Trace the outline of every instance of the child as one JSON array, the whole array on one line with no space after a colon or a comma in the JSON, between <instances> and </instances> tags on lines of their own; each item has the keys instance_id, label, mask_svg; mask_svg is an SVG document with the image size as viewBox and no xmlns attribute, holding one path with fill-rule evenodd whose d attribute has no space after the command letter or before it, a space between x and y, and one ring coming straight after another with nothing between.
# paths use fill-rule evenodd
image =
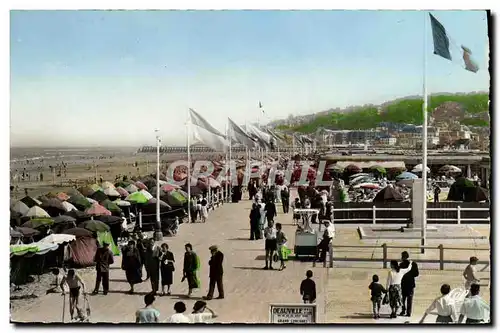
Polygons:
<instances>
[{"instance_id":1,"label":"child","mask_svg":"<svg viewBox=\"0 0 500 333\"><path fill-rule=\"evenodd\" d=\"M315 283L312 279L314 273L310 270L309 269L306 273L306 279L302 281L300 288L300 293L305 304L310 303L314 303L316 299L316 287Z\"/></svg>"},{"instance_id":2,"label":"child","mask_svg":"<svg viewBox=\"0 0 500 333\"><path fill-rule=\"evenodd\" d=\"M371 298L373 309L373 319L377 319L381 318L379 313L382 301L382 294L388 293L387 292L387 290L379 283L379 279L378 275L373 275L372 279L372 283L368 286L371 291Z\"/></svg>"},{"instance_id":3,"label":"child","mask_svg":"<svg viewBox=\"0 0 500 333\"><path fill-rule=\"evenodd\" d=\"M276 231L277 229L276 236L277 246L277 250L281 265L280 266L280 271L286 268L285 263L285 257L286 253L283 252L287 250L285 245L287 241L287 240L286 236L282 230L282 226L281 223L277 223L276 226Z\"/></svg>"}]
</instances>

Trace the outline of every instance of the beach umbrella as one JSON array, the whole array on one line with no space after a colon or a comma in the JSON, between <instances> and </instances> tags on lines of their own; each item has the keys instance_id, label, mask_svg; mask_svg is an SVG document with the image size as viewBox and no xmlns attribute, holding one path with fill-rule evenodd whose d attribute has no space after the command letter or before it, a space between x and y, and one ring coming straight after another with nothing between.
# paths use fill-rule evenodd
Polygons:
<instances>
[{"instance_id":1,"label":"beach umbrella","mask_svg":"<svg viewBox=\"0 0 500 333\"><path fill-rule=\"evenodd\" d=\"M353 187L356 188L360 188L375 189L379 189L380 187L380 185L373 183L362 183L355 186Z\"/></svg>"},{"instance_id":2,"label":"beach umbrella","mask_svg":"<svg viewBox=\"0 0 500 333\"><path fill-rule=\"evenodd\" d=\"M78 228L72 228L64 231L62 234L73 235L77 238L84 237L91 237L93 236L92 232L83 228Z\"/></svg>"},{"instance_id":3,"label":"beach umbrella","mask_svg":"<svg viewBox=\"0 0 500 333\"><path fill-rule=\"evenodd\" d=\"M120 195L120 197L127 197L130 193L123 188L122 187L118 187L115 189Z\"/></svg>"},{"instance_id":4,"label":"beach umbrella","mask_svg":"<svg viewBox=\"0 0 500 333\"><path fill-rule=\"evenodd\" d=\"M118 199L114 201L113 201L117 206L122 207L126 207L131 206L131 203L130 202L119 199Z\"/></svg>"},{"instance_id":5,"label":"beach umbrella","mask_svg":"<svg viewBox=\"0 0 500 333\"><path fill-rule=\"evenodd\" d=\"M28 206L30 208L34 207L35 206L41 205L41 202L38 200L29 196L26 196L20 200L22 202Z\"/></svg>"},{"instance_id":6,"label":"beach umbrella","mask_svg":"<svg viewBox=\"0 0 500 333\"><path fill-rule=\"evenodd\" d=\"M100 221L96 220L89 220L79 224L78 228L83 228L90 231L95 232L103 232L110 231L110 227L106 224Z\"/></svg>"},{"instance_id":7,"label":"beach umbrella","mask_svg":"<svg viewBox=\"0 0 500 333\"><path fill-rule=\"evenodd\" d=\"M146 186L148 188L146 189L151 189L151 188L156 186L156 180L150 177L149 177L142 179L140 182Z\"/></svg>"},{"instance_id":8,"label":"beach umbrella","mask_svg":"<svg viewBox=\"0 0 500 333\"><path fill-rule=\"evenodd\" d=\"M168 181L162 180L160 179L158 183L160 186L161 186L165 185L169 183Z\"/></svg>"},{"instance_id":9,"label":"beach umbrella","mask_svg":"<svg viewBox=\"0 0 500 333\"><path fill-rule=\"evenodd\" d=\"M74 188L71 188L67 190L66 193L67 194L71 197L69 198L76 197L84 197L84 195L78 191L78 190Z\"/></svg>"},{"instance_id":10,"label":"beach umbrella","mask_svg":"<svg viewBox=\"0 0 500 333\"><path fill-rule=\"evenodd\" d=\"M69 223L74 222L72 223L76 222L76 219L73 217L66 215L61 215L53 218L54 224L65 223Z\"/></svg>"},{"instance_id":11,"label":"beach umbrella","mask_svg":"<svg viewBox=\"0 0 500 333\"><path fill-rule=\"evenodd\" d=\"M131 184L126 187L125 188L126 191L130 193L133 193L138 191L139 189L133 184Z\"/></svg>"},{"instance_id":12,"label":"beach umbrella","mask_svg":"<svg viewBox=\"0 0 500 333\"><path fill-rule=\"evenodd\" d=\"M350 186L351 185L355 185L363 183L372 183L376 181L374 177L372 176L361 176L356 178L355 178L349 181Z\"/></svg>"},{"instance_id":13,"label":"beach umbrella","mask_svg":"<svg viewBox=\"0 0 500 333\"><path fill-rule=\"evenodd\" d=\"M86 210L85 211L86 214L91 215L97 216L102 215L112 215L112 213L107 209L101 205L96 203Z\"/></svg>"},{"instance_id":14,"label":"beach umbrella","mask_svg":"<svg viewBox=\"0 0 500 333\"><path fill-rule=\"evenodd\" d=\"M89 186L85 186L78 189L78 190L83 196L87 197L93 194L93 193L97 191L93 189Z\"/></svg>"},{"instance_id":15,"label":"beach umbrella","mask_svg":"<svg viewBox=\"0 0 500 333\"><path fill-rule=\"evenodd\" d=\"M115 183L115 187L120 187L125 188L131 184L133 183L133 182L126 180L124 181L117 181L119 182Z\"/></svg>"},{"instance_id":16,"label":"beach umbrella","mask_svg":"<svg viewBox=\"0 0 500 333\"><path fill-rule=\"evenodd\" d=\"M415 166L412 170L413 173L417 172L419 173L423 172L423 168L422 164L419 164ZM426 172L430 173L430 168L426 166Z\"/></svg>"},{"instance_id":17,"label":"beach umbrella","mask_svg":"<svg viewBox=\"0 0 500 333\"><path fill-rule=\"evenodd\" d=\"M479 186L477 186L472 188L473 187L466 188L466 189L464 197L464 202L479 202L489 200L489 194L488 190Z\"/></svg>"},{"instance_id":18,"label":"beach umbrella","mask_svg":"<svg viewBox=\"0 0 500 333\"><path fill-rule=\"evenodd\" d=\"M77 238L73 235L65 234L51 234L39 241L40 243L53 244L59 244L68 243L75 240Z\"/></svg>"},{"instance_id":19,"label":"beach umbrella","mask_svg":"<svg viewBox=\"0 0 500 333\"><path fill-rule=\"evenodd\" d=\"M139 181L137 181L133 184L139 189L144 190L148 190L148 187L143 183Z\"/></svg>"},{"instance_id":20,"label":"beach umbrella","mask_svg":"<svg viewBox=\"0 0 500 333\"><path fill-rule=\"evenodd\" d=\"M190 191L191 196L197 196L202 194L204 192L200 188L195 186L191 186ZM187 192L187 188L185 187L183 187L184 192ZM176 190L174 191L179 191L177 190Z\"/></svg>"},{"instance_id":21,"label":"beach umbrella","mask_svg":"<svg viewBox=\"0 0 500 333\"><path fill-rule=\"evenodd\" d=\"M216 179L212 178L208 178L208 183L211 188L216 188L221 186L221 185Z\"/></svg>"},{"instance_id":22,"label":"beach umbrella","mask_svg":"<svg viewBox=\"0 0 500 333\"><path fill-rule=\"evenodd\" d=\"M373 200L373 202L397 201L403 201L404 199L403 195L395 188L391 186L388 186L384 188L379 192L378 192Z\"/></svg>"},{"instance_id":23,"label":"beach umbrella","mask_svg":"<svg viewBox=\"0 0 500 333\"><path fill-rule=\"evenodd\" d=\"M367 173L363 173L360 172L353 174L349 176L349 179L352 179L363 176L371 176L371 174Z\"/></svg>"},{"instance_id":24,"label":"beach umbrella","mask_svg":"<svg viewBox=\"0 0 500 333\"><path fill-rule=\"evenodd\" d=\"M185 196L178 191L173 191L168 193L167 192L166 199L167 197L167 202L171 207L175 207L182 206L185 202L186 204L187 200Z\"/></svg>"},{"instance_id":25,"label":"beach umbrella","mask_svg":"<svg viewBox=\"0 0 500 333\"><path fill-rule=\"evenodd\" d=\"M69 203L70 203L79 209L84 210L90 207L91 207L91 203L88 200L88 199L82 196L73 196L66 202Z\"/></svg>"},{"instance_id":26,"label":"beach umbrella","mask_svg":"<svg viewBox=\"0 0 500 333\"><path fill-rule=\"evenodd\" d=\"M63 201L65 202L62 202L62 206L63 206L66 212L72 211L73 210L77 210L77 209L74 205L67 201Z\"/></svg>"},{"instance_id":27,"label":"beach umbrella","mask_svg":"<svg viewBox=\"0 0 500 333\"><path fill-rule=\"evenodd\" d=\"M165 192L169 192L178 189L180 189L180 186L174 184L170 184L166 183L168 184L162 185L160 189ZM156 192L152 190L152 193L154 193Z\"/></svg>"},{"instance_id":28,"label":"beach umbrella","mask_svg":"<svg viewBox=\"0 0 500 333\"><path fill-rule=\"evenodd\" d=\"M150 193L145 190L138 191L141 193L149 200L150 199L154 197L150 194Z\"/></svg>"},{"instance_id":29,"label":"beach umbrella","mask_svg":"<svg viewBox=\"0 0 500 333\"><path fill-rule=\"evenodd\" d=\"M43 218L39 217L40 218L35 218L30 220L22 225L22 227L37 229L40 227L47 226L54 224L54 220L52 218L48 218L44 217Z\"/></svg>"},{"instance_id":30,"label":"beach umbrella","mask_svg":"<svg viewBox=\"0 0 500 333\"><path fill-rule=\"evenodd\" d=\"M70 197L67 193L61 192L60 192L56 194L56 198L60 200L61 201L65 201L69 199Z\"/></svg>"},{"instance_id":31,"label":"beach umbrella","mask_svg":"<svg viewBox=\"0 0 500 333\"><path fill-rule=\"evenodd\" d=\"M90 215L85 213L81 211L75 210L68 212L63 215L68 216L69 216L74 218L78 220L82 220L90 218Z\"/></svg>"},{"instance_id":32,"label":"beach umbrella","mask_svg":"<svg viewBox=\"0 0 500 333\"><path fill-rule=\"evenodd\" d=\"M348 165L345 169L346 172L351 173L358 173L362 172L362 169L358 166L354 164L349 164L351 165Z\"/></svg>"},{"instance_id":33,"label":"beach umbrella","mask_svg":"<svg viewBox=\"0 0 500 333\"><path fill-rule=\"evenodd\" d=\"M113 189L115 188L115 185L108 181L106 181L101 184L102 189L104 189L105 190L110 188Z\"/></svg>"},{"instance_id":34,"label":"beach umbrella","mask_svg":"<svg viewBox=\"0 0 500 333\"><path fill-rule=\"evenodd\" d=\"M98 201L94 199L87 197L86 200L92 205L98 203Z\"/></svg>"},{"instance_id":35,"label":"beach umbrella","mask_svg":"<svg viewBox=\"0 0 500 333\"><path fill-rule=\"evenodd\" d=\"M130 202L138 204L142 204L147 203L148 199L149 200L144 194L145 193L138 192L136 192L131 194L124 200L126 200Z\"/></svg>"},{"instance_id":36,"label":"beach umbrella","mask_svg":"<svg viewBox=\"0 0 500 333\"><path fill-rule=\"evenodd\" d=\"M106 200L109 197L101 190L99 190L95 192L89 197L99 202Z\"/></svg>"},{"instance_id":37,"label":"beach umbrella","mask_svg":"<svg viewBox=\"0 0 500 333\"><path fill-rule=\"evenodd\" d=\"M103 189L102 187L97 184L96 184L89 185L90 188L95 191L102 191Z\"/></svg>"},{"instance_id":38,"label":"beach umbrella","mask_svg":"<svg viewBox=\"0 0 500 333\"><path fill-rule=\"evenodd\" d=\"M32 228L26 227L18 227L14 229L23 235L23 237L32 237L37 235L40 233L39 231Z\"/></svg>"},{"instance_id":39,"label":"beach umbrella","mask_svg":"<svg viewBox=\"0 0 500 333\"><path fill-rule=\"evenodd\" d=\"M461 173L462 171L461 169L455 166L451 165L445 165L439 169L439 173L444 173L442 174L451 173Z\"/></svg>"},{"instance_id":40,"label":"beach umbrella","mask_svg":"<svg viewBox=\"0 0 500 333\"><path fill-rule=\"evenodd\" d=\"M123 222L123 219L120 217L114 216L104 215L98 217L98 221L100 221L108 225L112 225Z\"/></svg>"},{"instance_id":41,"label":"beach umbrella","mask_svg":"<svg viewBox=\"0 0 500 333\"><path fill-rule=\"evenodd\" d=\"M326 169L332 172L342 173L344 171L344 167L340 166L336 164L332 164L334 165L331 165Z\"/></svg>"},{"instance_id":42,"label":"beach umbrella","mask_svg":"<svg viewBox=\"0 0 500 333\"><path fill-rule=\"evenodd\" d=\"M45 210L38 206L34 206L29 209L25 216L32 217L50 217L50 216Z\"/></svg>"},{"instance_id":43,"label":"beach umbrella","mask_svg":"<svg viewBox=\"0 0 500 333\"><path fill-rule=\"evenodd\" d=\"M404 172L397 176L396 175L396 179L399 180L409 180L418 179L418 176L412 173L408 172Z\"/></svg>"},{"instance_id":44,"label":"beach umbrella","mask_svg":"<svg viewBox=\"0 0 500 333\"><path fill-rule=\"evenodd\" d=\"M60 210L65 212L66 210L64 206L60 200L56 198L51 198L43 200L42 201L42 205L40 206L47 210L51 208L56 208L54 209Z\"/></svg>"},{"instance_id":45,"label":"beach umbrella","mask_svg":"<svg viewBox=\"0 0 500 333\"><path fill-rule=\"evenodd\" d=\"M169 205L165 202L161 200L160 201L160 207L163 207L171 209L171 206ZM148 200L147 204L156 205L157 201L157 199L156 198L152 198Z\"/></svg>"},{"instance_id":46,"label":"beach umbrella","mask_svg":"<svg viewBox=\"0 0 500 333\"><path fill-rule=\"evenodd\" d=\"M104 190L104 194L108 196L109 197L120 197L121 195L116 189L112 188L107 188L105 189Z\"/></svg>"},{"instance_id":47,"label":"beach umbrella","mask_svg":"<svg viewBox=\"0 0 500 333\"><path fill-rule=\"evenodd\" d=\"M381 166L375 165L371 167L370 166L370 170L373 172L376 172L380 174L386 174L387 172L385 168Z\"/></svg>"},{"instance_id":48,"label":"beach umbrella","mask_svg":"<svg viewBox=\"0 0 500 333\"><path fill-rule=\"evenodd\" d=\"M11 228L10 231L10 237L13 238L22 238L23 236L23 234L18 231L15 230Z\"/></svg>"},{"instance_id":49,"label":"beach umbrella","mask_svg":"<svg viewBox=\"0 0 500 333\"><path fill-rule=\"evenodd\" d=\"M112 212L121 213L122 211L120 207L115 203L108 199L107 199L103 201L102 200L101 205L107 209Z\"/></svg>"},{"instance_id":50,"label":"beach umbrella","mask_svg":"<svg viewBox=\"0 0 500 333\"><path fill-rule=\"evenodd\" d=\"M18 213L22 215L26 215L28 212L30 208L23 202L22 201L18 201L14 203L10 206L11 211Z\"/></svg>"}]
</instances>

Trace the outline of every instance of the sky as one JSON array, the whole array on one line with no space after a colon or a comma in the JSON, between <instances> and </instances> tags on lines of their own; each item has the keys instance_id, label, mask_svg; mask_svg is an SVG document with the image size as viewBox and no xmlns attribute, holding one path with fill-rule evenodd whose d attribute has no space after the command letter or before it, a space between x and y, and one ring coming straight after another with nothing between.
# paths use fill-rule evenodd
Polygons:
<instances>
[{"instance_id":1,"label":"sky","mask_svg":"<svg viewBox=\"0 0 500 333\"><path fill-rule=\"evenodd\" d=\"M215 127L224 132L228 117L240 124L285 118L290 115L309 114L332 108L371 103L378 104L393 99L411 95L421 95L423 89L424 57L427 64L427 85L429 93L489 91L487 18L485 11L432 11L433 15L443 24L455 45L464 45L471 49L481 71L475 74L464 70L457 61L451 62L434 55L429 21L426 13L421 11L10 11L11 93L11 146L135 146L155 144L155 128L164 142L183 145L186 141L186 124L188 108L193 108ZM265 116L258 111L259 100L264 107Z\"/></svg>"}]
</instances>

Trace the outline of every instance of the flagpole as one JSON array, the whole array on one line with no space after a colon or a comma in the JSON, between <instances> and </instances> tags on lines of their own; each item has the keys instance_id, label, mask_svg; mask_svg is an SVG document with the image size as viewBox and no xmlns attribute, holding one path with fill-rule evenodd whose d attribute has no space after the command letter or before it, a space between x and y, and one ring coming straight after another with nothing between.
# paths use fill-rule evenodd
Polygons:
<instances>
[{"instance_id":1,"label":"flagpole","mask_svg":"<svg viewBox=\"0 0 500 333\"><path fill-rule=\"evenodd\" d=\"M188 108L187 121L186 125L187 127L187 132L186 130L187 136L186 140L187 144L187 165L188 163L187 170L187 181L186 179L188 198L188 223L192 222L191 221L191 205L193 204L191 198L191 166L190 145L190 128L191 122L190 115L190 111Z\"/></svg>"},{"instance_id":2,"label":"flagpole","mask_svg":"<svg viewBox=\"0 0 500 333\"><path fill-rule=\"evenodd\" d=\"M231 173L231 169L232 153L232 145L231 132L231 128L228 123L228 130L229 148L229 166L228 168L230 173ZM232 193L232 189L234 184L231 183L230 187L229 188L229 193ZM230 174L231 178L231 182L233 176L234 175ZM231 200L231 195L229 195L229 199Z\"/></svg>"},{"instance_id":3,"label":"flagpole","mask_svg":"<svg viewBox=\"0 0 500 333\"><path fill-rule=\"evenodd\" d=\"M160 147L161 143L159 133L159 129L155 130L156 134L156 157L157 161L156 170L156 201L157 199L156 206L156 217L157 223L155 232L154 237L155 241L161 241L163 238L161 227L160 208Z\"/></svg>"},{"instance_id":4,"label":"flagpole","mask_svg":"<svg viewBox=\"0 0 500 333\"><path fill-rule=\"evenodd\" d=\"M226 150L225 159L225 182L226 180L225 187L225 201L228 202L228 189L229 187L228 182L229 184L228 177L228 171L229 169L228 164L229 166L228 159L228 153ZM226 136L228 136L229 132L229 125L230 124L226 123Z\"/></svg>"},{"instance_id":5,"label":"flagpole","mask_svg":"<svg viewBox=\"0 0 500 333\"><path fill-rule=\"evenodd\" d=\"M427 145L427 137L428 115L427 113L428 109L428 101L427 78L427 35L428 29L427 16L428 12L424 11L424 38L423 81L423 109L422 148L422 178L423 186L422 215L421 238L421 254L425 253L427 226Z\"/></svg>"}]
</instances>

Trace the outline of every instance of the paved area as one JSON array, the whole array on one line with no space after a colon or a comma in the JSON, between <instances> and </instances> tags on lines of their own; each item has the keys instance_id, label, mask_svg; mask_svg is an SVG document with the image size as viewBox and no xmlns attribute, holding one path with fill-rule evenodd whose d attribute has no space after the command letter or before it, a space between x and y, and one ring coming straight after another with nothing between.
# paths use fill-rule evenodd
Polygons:
<instances>
[{"instance_id":1,"label":"paved area","mask_svg":"<svg viewBox=\"0 0 500 333\"><path fill-rule=\"evenodd\" d=\"M264 271L263 241L249 241L249 201L245 200L237 204L226 204L212 213L206 223L182 225L179 233L176 237L164 239L169 245L177 260L172 296L158 296L155 306L161 313L161 319L167 319L173 312L173 303L183 299L189 310L208 290L208 275L209 245L217 244L225 255L225 299L210 301L209 306L219 315L216 322L263 323L269 322L269 303L300 303L299 286L308 269L312 269L317 286L319 322L342 323L372 322L368 288L372 274L378 273L384 283L387 275L380 261L364 260L351 261L344 258L381 258L380 242L359 240L355 226L338 226L335 244L369 245L374 247L362 249L344 249L335 252L335 267L327 270L320 265L314 268L310 262L290 261L284 271ZM133 322L135 311L143 305L143 295L150 291L150 283L146 282L136 287L137 295L128 295L124 272L120 268L120 257L115 257L116 261L111 270L110 294L106 295L89 296L92 308L91 322ZM415 314L420 314L439 292L440 285L446 281L456 288L462 284L461 271L465 265L450 266L446 271L438 271L433 267L423 264L415 298ZM61 295L50 294L37 299L30 305L13 312L11 316L12 321L31 322L61 322L63 305ZM201 259L201 288L190 299L186 299L187 285L180 282L184 249L186 242L191 243ZM277 220L283 224L292 249L294 240L294 228L291 223L291 216L280 215ZM83 276L89 290L93 288L95 274L91 273ZM450 251L449 258L465 258L478 251L470 250L460 255ZM390 249L389 255L397 260L402 249ZM489 302L489 289L483 286L482 294ZM417 250L409 250L411 255L417 261L420 255ZM383 319L378 321L402 322L408 319L399 318L395 320ZM487 285L488 269L481 273ZM437 255L428 251L424 258ZM397 245L411 246L411 244L393 243ZM478 256L482 257L486 256L484 252Z\"/></svg>"}]
</instances>

